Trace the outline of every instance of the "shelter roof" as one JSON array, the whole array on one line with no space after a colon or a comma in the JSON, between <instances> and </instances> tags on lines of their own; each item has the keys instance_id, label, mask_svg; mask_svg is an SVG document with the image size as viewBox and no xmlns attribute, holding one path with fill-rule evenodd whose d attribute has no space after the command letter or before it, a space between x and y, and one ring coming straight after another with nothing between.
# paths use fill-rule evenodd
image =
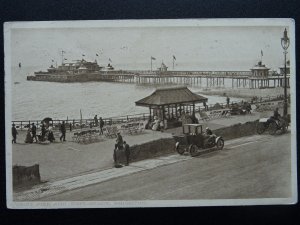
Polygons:
<instances>
[{"instance_id":1,"label":"shelter roof","mask_svg":"<svg viewBox=\"0 0 300 225\"><path fill-rule=\"evenodd\" d=\"M158 106L167 105L178 104L193 103L197 103L206 102L207 98L192 92L186 87L175 87L171 88L161 88L157 89L150 95L140 100L135 102L137 106Z\"/></svg>"}]
</instances>

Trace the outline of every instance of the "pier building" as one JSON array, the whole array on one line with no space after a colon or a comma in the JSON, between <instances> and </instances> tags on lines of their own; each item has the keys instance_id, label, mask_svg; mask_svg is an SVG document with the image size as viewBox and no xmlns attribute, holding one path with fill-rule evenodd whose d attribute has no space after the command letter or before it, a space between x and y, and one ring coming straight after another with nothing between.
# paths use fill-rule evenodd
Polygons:
<instances>
[{"instance_id":1,"label":"pier building","mask_svg":"<svg viewBox=\"0 0 300 225\"><path fill-rule=\"evenodd\" d=\"M286 63L286 71L287 75L290 75L290 63L289 59ZM285 69L284 65L280 67L279 66L280 72L281 73L279 74L284 75L284 69Z\"/></svg>"}]
</instances>

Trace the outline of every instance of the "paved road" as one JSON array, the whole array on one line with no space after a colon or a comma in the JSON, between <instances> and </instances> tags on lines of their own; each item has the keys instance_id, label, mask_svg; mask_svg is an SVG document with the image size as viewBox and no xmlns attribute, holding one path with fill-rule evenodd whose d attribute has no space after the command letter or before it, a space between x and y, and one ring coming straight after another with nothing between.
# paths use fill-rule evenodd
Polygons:
<instances>
[{"instance_id":1,"label":"paved road","mask_svg":"<svg viewBox=\"0 0 300 225\"><path fill-rule=\"evenodd\" d=\"M267 135L261 136L257 135L246 139L239 139L226 146L223 151L217 151L187 160L167 165L117 178L97 184L61 193L56 195L43 198L38 200L59 201L84 201L137 200L159 200L186 199L206 199L271 198L279 197L286 198L291 196L291 172L290 133L276 137Z\"/></svg>"}]
</instances>

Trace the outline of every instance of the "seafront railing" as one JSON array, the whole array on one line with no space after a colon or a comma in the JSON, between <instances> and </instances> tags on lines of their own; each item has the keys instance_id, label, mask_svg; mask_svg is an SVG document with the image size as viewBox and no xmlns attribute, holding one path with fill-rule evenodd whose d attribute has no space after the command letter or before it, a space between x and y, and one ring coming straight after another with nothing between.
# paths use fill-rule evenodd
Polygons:
<instances>
[{"instance_id":1,"label":"seafront railing","mask_svg":"<svg viewBox=\"0 0 300 225\"><path fill-rule=\"evenodd\" d=\"M65 120L67 130L68 128L69 130L71 125L73 130L90 127L92 125L94 128L95 124L95 119L91 118L83 119L53 119L48 123L55 129L59 129L59 125ZM138 121L144 121L149 120L150 114L148 113L140 113L136 114L121 116L111 117L107 118L103 118L104 126L108 126L112 125ZM39 130L43 120L13 120L12 122L18 130L26 130L30 124L35 123L35 124ZM252 104L257 104L266 102L270 101L283 100L283 96L280 95L278 96L255 97L249 102ZM202 106L202 105L195 108L195 112L216 110L216 104L208 104L207 107ZM227 103L218 103L219 107L224 108L228 107ZM241 104L243 101L230 101L230 105L233 104ZM99 120L98 125L99 127Z\"/></svg>"},{"instance_id":2,"label":"seafront railing","mask_svg":"<svg viewBox=\"0 0 300 225\"><path fill-rule=\"evenodd\" d=\"M67 129L70 129L70 125L72 128L72 130L76 129L87 128L91 126L95 127L95 120L92 118L84 118L82 119L54 119L50 121L49 122L50 126L52 126L54 130L55 129L59 129L59 125L64 121ZM116 117L103 118L104 124L104 126L132 122L137 121L148 120L150 115L149 113L142 113L138 114L128 115ZM40 128L43 120L15 120L11 122L15 125L18 130L24 130L28 128L32 123L36 123L35 124L38 130ZM98 127L99 125L99 117L98 119Z\"/></svg>"}]
</instances>

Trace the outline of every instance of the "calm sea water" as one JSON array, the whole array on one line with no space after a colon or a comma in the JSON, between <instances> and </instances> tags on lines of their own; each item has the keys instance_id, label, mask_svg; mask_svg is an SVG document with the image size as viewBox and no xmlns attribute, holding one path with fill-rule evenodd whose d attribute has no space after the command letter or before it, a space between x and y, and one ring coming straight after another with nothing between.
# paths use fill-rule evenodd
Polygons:
<instances>
[{"instance_id":1,"label":"calm sea water","mask_svg":"<svg viewBox=\"0 0 300 225\"><path fill-rule=\"evenodd\" d=\"M143 86L134 84L120 83L97 82L75 83L61 83L49 82L27 81L26 76L41 68L25 67L20 68L14 67L12 70L12 120L39 120L48 117L55 119L76 119L80 118L80 108L84 118L93 118L95 114L104 118L117 116L121 116L140 113L149 113L148 108L136 106L134 102L149 95L155 90L156 86ZM211 96L207 96L209 105L217 102L222 103L226 101L225 97ZM203 88L194 86L188 88L195 92L199 92ZM230 98L234 101L240 99L236 98Z\"/></svg>"}]
</instances>

